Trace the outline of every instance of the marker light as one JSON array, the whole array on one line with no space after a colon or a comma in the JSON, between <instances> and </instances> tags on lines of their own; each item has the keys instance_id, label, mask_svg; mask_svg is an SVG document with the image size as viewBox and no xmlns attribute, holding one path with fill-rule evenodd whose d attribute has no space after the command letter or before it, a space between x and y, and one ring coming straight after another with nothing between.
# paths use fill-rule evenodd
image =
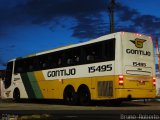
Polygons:
<instances>
[{"instance_id":1,"label":"marker light","mask_svg":"<svg viewBox=\"0 0 160 120\"><path fill-rule=\"evenodd\" d=\"M150 39L152 40L152 37L150 35L149 38Z\"/></svg>"},{"instance_id":2,"label":"marker light","mask_svg":"<svg viewBox=\"0 0 160 120\"><path fill-rule=\"evenodd\" d=\"M156 86L156 77L153 77L153 86Z\"/></svg>"},{"instance_id":3,"label":"marker light","mask_svg":"<svg viewBox=\"0 0 160 120\"><path fill-rule=\"evenodd\" d=\"M119 75L119 85L123 85L124 81L124 79L123 75Z\"/></svg>"}]
</instances>

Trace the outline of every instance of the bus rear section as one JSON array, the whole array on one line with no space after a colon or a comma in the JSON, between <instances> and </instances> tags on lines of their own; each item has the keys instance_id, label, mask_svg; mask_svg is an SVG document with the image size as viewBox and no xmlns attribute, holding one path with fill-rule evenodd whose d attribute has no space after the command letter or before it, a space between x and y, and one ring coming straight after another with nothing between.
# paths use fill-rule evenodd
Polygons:
<instances>
[{"instance_id":1,"label":"bus rear section","mask_svg":"<svg viewBox=\"0 0 160 120\"><path fill-rule=\"evenodd\" d=\"M153 46L152 42L151 37L142 35L140 34L127 33L123 33L121 36L121 44L122 42L121 53L120 53L122 56L121 60L122 62L121 69L118 76L117 81L118 79L117 86L118 86L116 90L116 97L119 98L139 99L151 98L155 98L155 82L156 78L155 73L155 68L154 57Z\"/></svg>"}]
</instances>

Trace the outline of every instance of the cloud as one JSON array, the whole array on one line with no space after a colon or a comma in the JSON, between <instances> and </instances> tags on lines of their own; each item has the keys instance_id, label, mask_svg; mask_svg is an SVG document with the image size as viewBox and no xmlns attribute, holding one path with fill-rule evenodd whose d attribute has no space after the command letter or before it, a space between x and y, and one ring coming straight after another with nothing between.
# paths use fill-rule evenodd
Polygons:
<instances>
[{"instance_id":1,"label":"cloud","mask_svg":"<svg viewBox=\"0 0 160 120\"><path fill-rule=\"evenodd\" d=\"M132 32L137 32L146 34L151 35L158 36L160 34L160 30L158 29L156 29L160 27L160 18L156 17L157 16L147 15L143 15L139 13L136 9L132 9L119 3L117 3L116 10L118 18L116 29L118 31L120 30Z\"/></svg>"},{"instance_id":2,"label":"cloud","mask_svg":"<svg viewBox=\"0 0 160 120\"><path fill-rule=\"evenodd\" d=\"M57 22L59 21L61 16L71 17L76 20L76 24L77 25L69 27L73 30L73 37L84 38L92 38L99 35L99 32L101 35L105 32L101 33L100 32L98 28L103 25L105 26L102 21L102 16L98 13L102 12L107 9L107 2L108 0L68 0L69 1L61 0L57 1L49 0L33 0L29 2L22 8L27 12L27 14L33 17L33 21L31 22L34 24L45 24L49 22L52 22L55 26L63 23ZM52 27L50 28L53 28L53 24ZM96 18L96 20L93 19Z\"/></svg>"},{"instance_id":3,"label":"cloud","mask_svg":"<svg viewBox=\"0 0 160 120\"><path fill-rule=\"evenodd\" d=\"M73 30L73 36L76 37L78 36L80 38L95 38L105 34L109 32L107 28L108 26L104 20L103 19L101 14L97 13L95 13L94 17L93 15L89 16L77 16L76 19L78 20L78 24L72 28ZM81 18L78 18L79 17Z\"/></svg>"},{"instance_id":4,"label":"cloud","mask_svg":"<svg viewBox=\"0 0 160 120\"><path fill-rule=\"evenodd\" d=\"M66 21L61 21L61 17L70 17L74 20L74 24L67 27L73 31L72 37L76 37L81 39L88 38L92 38L100 36L109 33L109 22L107 10L108 8L108 4L110 0L56 0L58 1L52 0L26 0L26 1L22 3L16 4L8 9L0 9L0 37L7 35L7 29L14 26L21 25L35 24L38 25L46 25L53 30L58 26L66 27L66 26L62 24ZM115 8L115 14L117 19L115 21L115 31L122 31L120 30L134 32L152 33L159 34L160 32L160 31L155 28L160 27L160 18L154 16L148 15L143 15L139 13L136 9L132 9L118 2L117 1Z\"/></svg>"},{"instance_id":5,"label":"cloud","mask_svg":"<svg viewBox=\"0 0 160 120\"><path fill-rule=\"evenodd\" d=\"M102 0L101 1L97 0L62 0L55 1L51 0L30 0L28 3L23 6L23 10L27 12L29 15L34 17L38 24L41 23L54 19L54 17L61 16L76 16L82 14L84 15L93 14L96 12L99 12L105 9L103 8L106 8L106 1Z\"/></svg>"},{"instance_id":6,"label":"cloud","mask_svg":"<svg viewBox=\"0 0 160 120\"><path fill-rule=\"evenodd\" d=\"M70 17L74 18L77 24L75 27L71 26L71 29L73 29L73 36L82 38L84 36L77 33L79 29L83 29L83 26L86 34L88 34L87 31L89 31L90 36L94 35L96 33L88 30L90 29L87 28L93 27L94 29L94 25L97 25L95 20L93 20L93 17L88 17L89 16L93 16L97 18L101 15L97 13L99 13L107 9L107 4L108 0L60 0L56 1L52 0L27 0L27 2L18 4L14 7L8 9L2 10L0 10L0 13L2 18L0 22L0 27L1 25L0 31L5 27L4 24L8 26L8 28L11 27L18 25L23 25L27 23L41 25L47 25L51 23L56 26L56 25L60 25L62 23L56 24L62 16ZM86 24L91 27L86 28ZM88 35L84 35L85 38ZM74 30L73 28L75 28L75 32ZM86 19L87 16L88 18Z\"/></svg>"},{"instance_id":7,"label":"cloud","mask_svg":"<svg viewBox=\"0 0 160 120\"><path fill-rule=\"evenodd\" d=\"M140 26L143 30L144 31L147 33L149 33L154 34L152 33L157 34L159 34L160 32L157 28L160 28L160 18L154 17L156 16L146 15L141 15L143 16L138 16L138 17L134 19L134 25L136 26Z\"/></svg>"},{"instance_id":8,"label":"cloud","mask_svg":"<svg viewBox=\"0 0 160 120\"><path fill-rule=\"evenodd\" d=\"M128 21L135 20L133 19L140 15L140 14L136 9L132 9L127 6L122 5L122 4L118 2L116 3L115 12L119 13L117 14L120 20L123 21Z\"/></svg>"},{"instance_id":9,"label":"cloud","mask_svg":"<svg viewBox=\"0 0 160 120\"><path fill-rule=\"evenodd\" d=\"M6 62L4 60L0 59L0 67L1 65L0 69L5 69L6 65Z\"/></svg>"},{"instance_id":10,"label":"cloud","mask_svg":"<svg viewBox=\"0 0 160 120\"><path fill-rule=\"evenodd\" d=\"M28 15L23 11L21 11L21 10L14 7L12 7L7 9L5 8L1 8L0 11L0 35L1 39L2 37L10 35L10 28L12 28L19 25L24 25L31 20L30 19L29 17L28 19Z\"/></svg>"},{"instance_id":11,"label":"cloud","mask_svg":"<svg viewBox=\"0 0 160 120\"><path fill-rule=\"evenodd\" d=\"M2 59L1 54L0 56L0 70L5 68L6 66L6 64L5 60Z\"/></svg>"}]
</instances>

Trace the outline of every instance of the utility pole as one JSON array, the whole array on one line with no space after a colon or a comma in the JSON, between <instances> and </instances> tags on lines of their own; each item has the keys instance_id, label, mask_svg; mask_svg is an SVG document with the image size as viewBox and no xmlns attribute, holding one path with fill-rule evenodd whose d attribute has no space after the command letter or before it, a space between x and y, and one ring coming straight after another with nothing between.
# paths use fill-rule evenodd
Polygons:
<instances>
[{"instance_id":1,"label":"utility pole","mask_svg":"<svg viewBox=\"0 0 160 120\"><path fill-rule=\"evenodd\" d=\"M108 7L109 11L109 15L110 23L110 33L114 33L114 12L115 0L111 0L111 1Z\"/></svg>"}]
</instances>

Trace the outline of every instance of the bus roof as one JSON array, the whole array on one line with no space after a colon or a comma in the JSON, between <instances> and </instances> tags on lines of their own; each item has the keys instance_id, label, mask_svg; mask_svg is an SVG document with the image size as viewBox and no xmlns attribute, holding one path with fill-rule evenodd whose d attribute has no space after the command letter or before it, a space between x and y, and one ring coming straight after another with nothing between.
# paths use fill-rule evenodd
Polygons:
<instances>
[{"instance_id":1,"label":"bus roof","mask_svg":"<svg viewBox=\"0 0 160 120\"><path fill-rule=\"evenodd\" d=\"M34 56L38 55L42 55L47 53L54 52L67 49L70 48L72 48L84 45L89 44L96 42L103 41L105 38L106 40L106 36L109 40L109 38L113 38L115 34L121 33L119 32L117 33L115 33L106 35L93 39L90 40L85 42L74 44L64 46L56 48L49 50L48 50L34 54Z\"/></svg>"},{"instance_id":2,"label":"bus roof","mask_svg":"<svg viewBox=\"0 0 160 120\"><path fill-rule=\"evenodd\" d=\"M89 44L96 42L102 41L106 39L107 38L108 39L115 38L115 36L123 34L135 34L137 33L125 32L117 32L115 33L104 35L100 37L93 39L89 40L89 41L76 44L73 44L60 47L44 51L37 53L22 57L16 58L17 60L20 59L27 58L35 56L37 56L49 53L58 51L63 50L70 48L72 48L84 45ZM9 61L14 61L15 59L11 60Z\"/></svg>"}]
</instances>

